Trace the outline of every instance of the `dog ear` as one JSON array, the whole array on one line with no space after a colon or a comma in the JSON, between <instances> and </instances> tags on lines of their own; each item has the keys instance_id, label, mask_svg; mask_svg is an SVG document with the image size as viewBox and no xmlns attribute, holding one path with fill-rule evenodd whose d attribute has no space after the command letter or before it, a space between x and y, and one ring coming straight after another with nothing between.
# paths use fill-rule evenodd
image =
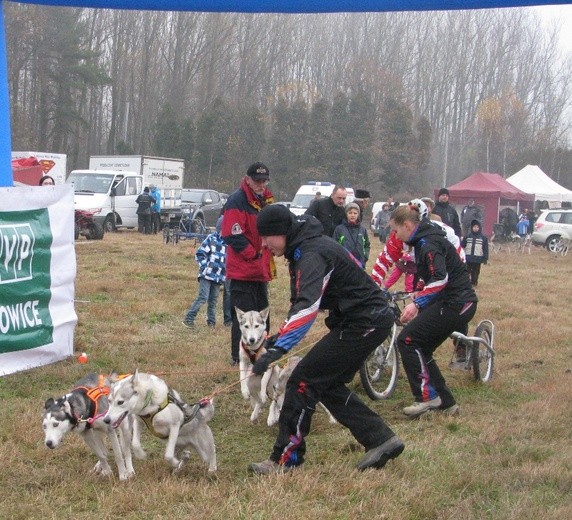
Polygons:
<instances>
[{"instance_id":1,"label":"dog ear","mask_svg":"<svg viewBox=\"0 0 572 520\"><path fill-rule=\"evenodd\" d=\"M53 398L49 398L45 401L44 405L46 410L50 408L55 402Z\"/></svg>"},{"instance_id":2,"label":"dog ear","mask_svg":"<svg viewBox=\"0 0 572 520\"><path fill-rule=\"evenodd\" d=\"M69 402L66 397L63 402L63 408L65 413L71 416L73 416L71 406Z\"/></svg>"},{"instance_id":3,"label":"dog ear","mask_svg":"<svg viewBox=\"0 0 572 520\"><path fill-rule=\"evenodd\" d=\"M265 322L267 321L270 309L271 308L267 307L266 308L260 311L260 314L263 319Z\"/></svg>"},{"instance_id":4,"label":"dog ear","mask_svg":"<svg viewBox=\"0 0 572 520\"><path fill-rule=\"evenodd\" d=\"M238 321L240 322L242 319L245 313L240 309L237 307L235 307L235 311L237 316Z\"/></svg>"}]
</instances>

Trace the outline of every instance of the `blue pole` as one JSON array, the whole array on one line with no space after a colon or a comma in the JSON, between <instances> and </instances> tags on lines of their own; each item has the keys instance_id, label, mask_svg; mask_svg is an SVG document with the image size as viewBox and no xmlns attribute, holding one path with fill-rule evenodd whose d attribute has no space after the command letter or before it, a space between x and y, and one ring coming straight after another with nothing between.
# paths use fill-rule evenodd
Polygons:
<instances>
[{"instance_id":1,"label":"blue pole","mask_svg":"<svg viewBox=\"0 0 572 520\"><path fill-rule=\"evenodd\" d=\"M13 186L13 178L11 166L11 149L10 118L7 68L6 45L3 8L4 2L0 0L0 187Z\"/></svg>"}]
</instances>

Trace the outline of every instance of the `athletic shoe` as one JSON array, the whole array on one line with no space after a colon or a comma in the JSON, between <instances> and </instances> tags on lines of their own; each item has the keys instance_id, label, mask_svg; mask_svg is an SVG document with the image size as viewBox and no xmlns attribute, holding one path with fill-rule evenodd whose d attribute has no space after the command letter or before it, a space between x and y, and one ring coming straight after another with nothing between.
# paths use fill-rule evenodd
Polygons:
<instances>
[{"instance_id":1,"label":"athletic shoe","mask_svg":"<svg viewBox=\"0 0 572 520\"><path fill-rule=\"evenodd\" d=\"M436 411L440 412L445 415L452 416L456 416L460 414L460 408L458 404L454 404L454 405L445 408L439 407Z\"/></svg>"},{"instance_id":2,"label":"athletic shoe","mask_svg":"<svg viewBox=\"0 0 572 520\"><path fill-rule=\"evenodd\" d=\"M187 320L183 320L182 323L185 326L190 329L194 329L194 323L191 321Z\"/></svg>"},{"instance_id":3,"label":"athletic shoe","mask_svg":"<svg viewBox=\"0 0 572 520\"><path fill-rule=\"evenodd\" d=\"M382 469L388 461L397 457L404 451L404 443L396 436L394 436L380 445L367 451L365 455L357 465L356 467L359 471L363 471L369 468Z\"/></svg>"},{"instance_id":4,"label":"athletic shoe","mask_svg":"<svg viewBox=\"0 0 572 520\"><path fill-rule=\"evenodd\" d=\"M259 463L253 463L248 466L248 469L250 473L262 475L279 474L285 473L291 471L298 466L285 466L271 460L267 459Z\"/></svg>"},{"instance_id":5,"label":"athletic shoe","mask_svg":"<svg viewBox=\"0 0 572 520\"><path fill-rule=\"evenodd\" d=\"M408 416L414 418L419 416L431 410L436 409L440 407L442 403L439 396L429 401L421 402L415 402L410 406L403 408L403 413Z\"/></svg>"}]
</instances>

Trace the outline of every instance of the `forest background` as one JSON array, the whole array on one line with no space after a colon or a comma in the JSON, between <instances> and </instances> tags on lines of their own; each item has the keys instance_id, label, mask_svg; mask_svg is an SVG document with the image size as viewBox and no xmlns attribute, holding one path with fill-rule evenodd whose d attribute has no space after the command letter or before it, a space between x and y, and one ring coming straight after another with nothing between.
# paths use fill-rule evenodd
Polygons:
<instances>
[{"instance_id":1,"label":"forest background","mask_svg":"<svg viewBox=\"0 0 572 520\"><path fill-rule=\"evenodd\" d=\"M140 154L185 158L185 186L232 191L252 161L261 160L270 165L273 191L278 199L290 200L299 185L310 179L345 183L370 190L375 198L426 193L433 187L453 184L477 170L495 172L507 177L527 164L537 164L560 184L572 189L571 108L572 55L563 56L558 49L559 27L546 28L534 11L525 8L442 12L336 14L305 15L153 12L44 7L9 2L5 9L13 149L45 151L68 154L68 169L86 167L91 154Z\"/></svg>"}]
</instances>

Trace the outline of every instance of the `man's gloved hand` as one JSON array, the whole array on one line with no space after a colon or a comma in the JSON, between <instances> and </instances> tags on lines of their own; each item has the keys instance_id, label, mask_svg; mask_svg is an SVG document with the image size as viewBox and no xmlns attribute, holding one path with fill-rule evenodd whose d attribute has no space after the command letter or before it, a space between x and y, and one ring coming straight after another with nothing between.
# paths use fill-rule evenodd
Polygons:
<instances>
[{"instance_id":1,"label":"man's gloved hand","mask_svg":"<svg viewBox=\"0 0 572 520\"><path fill-rule=\"evenodd\" d=\"M263 347L267 350L268 350L275 347L274 346L279 336L279 332L275 334L266 338Z\"/></svg>"},{"instance_id":2,"label":"man's gloved hand","mask_svg":"<svg viewBox=\"0 0 572 520\"><path fill-rule=\"evenodd\" d=\"M272 347L255 362L252 368L252 373L256 375L261 376L267 371L270 364L278 360L285 354L285 350L278 347Z\"/></svg>"}]
</instances>

